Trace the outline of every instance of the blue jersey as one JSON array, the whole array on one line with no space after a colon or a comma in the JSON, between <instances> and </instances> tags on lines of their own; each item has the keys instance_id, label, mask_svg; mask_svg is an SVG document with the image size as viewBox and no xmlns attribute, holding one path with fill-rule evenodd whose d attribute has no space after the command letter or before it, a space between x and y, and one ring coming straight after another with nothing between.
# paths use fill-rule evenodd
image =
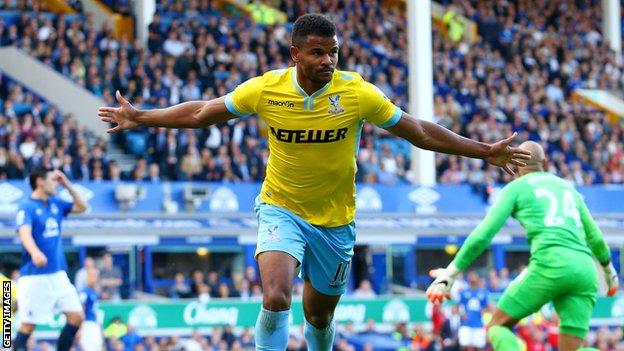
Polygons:
<instances>
[{"instance_id":1,"label":"blue jersey","mask_svg":"<svg viewBox=\"0 0 624 351\"><path fill-rule=\"evenodd\" d=\"M80 300L84 307L85 319L87 321L92 321L97 322L97 311L99 307L99 300L97 292L89 287L87 287L80 291Z\"/></svg>"},{"instance_id":2,"label":"blue jersey","mask_svg":"<svg viewBox=\"0 0 624 351\"><path fill-rule=\"evenodd\" d=\"M46 203L41 200L29 198L24 200L20 203L16 217L16 228L18 229L24 225L29 225L32 229L32 236L38 248L47 257L47 265L44 267L36 267L33 263L29 253L24 249L22 255L22 265L20 271L22 276L44 274L51 274L62 270L66 270L67 266L62 244L61 229L61 219L71 212L73 204L56 197L49 197Z\"/></svg>"},{"instance_id":3,"label":"blue jersey","mask_svg":"<svg viewBox=\"0 0 624 351\"><path fill-rule=\"evenodd\" d=\"M469 289L471 288L461 291L460 296L460 300L459 302L463 309L465 314L465 318L463 318L461 322L462 326L466 326L474 328L479 328L483 327L482 314L483 309L487 307L488 303L488 292L484 289Z\"/></svg>"}]
</instances>

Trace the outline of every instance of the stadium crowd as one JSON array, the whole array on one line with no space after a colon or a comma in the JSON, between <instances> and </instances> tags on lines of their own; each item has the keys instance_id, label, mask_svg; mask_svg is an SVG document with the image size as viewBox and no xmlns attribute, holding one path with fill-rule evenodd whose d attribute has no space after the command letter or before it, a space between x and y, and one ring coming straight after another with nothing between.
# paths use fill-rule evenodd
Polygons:
<instances>
[{"instance_id":1,"label":"stadium crowd","mask_svg":"<svg viewBox=\"0 0 624 351\"><path fill-rule=\"evenodd\" d=\"M32 167L43 166L60 169L73 180L95 180L104 178L104 172L108 172L109 177L115 175L115 171L120 172L115 167L116 161L109 163L106 156L106 144L104 140L94 140L90 135L74 117L70 115L63 116L56 106L47 103L0 74L0 102L3 111L0 115L0 179L24 179Z\"/></svg>"},{"instance_id":2,"label":"stadium crowd","mask_svg":"<svg viewBox=\"0 0 624 351\"><path fill-rule=\"evenodd\" d=\"M476 1L455 3L479 26L480 38L476 43L457 42L444 38L439 29L434 29L434 114L437 122L469 137L490 142L518 130L521 140L532 139L543 143L551 158L549 169L578 184L622 183L624 178L623 127L606 124L604 114L570 99L571 92L578 87L617 89L622 87L622 62L607 50L598 29L599 4L558 0L551 2L522 1L486 6ZM111 104L114 91L119 90L139 107L161 107L189 100L213 98L224 94L248 78L269 70L289 65L289 25L262 28L243 17L227 16L215 9L213 1L160 0L149 30L148 46L144 49L138 41L116 40L110 28L95 29L87 16L48 16L34 7L31 14L24 12L10 24L0 23L0 44L19 46ZM145 129L118 136L118 141L130 152L140 156L133 171L123 175L111 169L102 144L95 144L103 160L83 160L76 152L70 153L74 179L189 179L232 182L262 181L268 156L265 128L260 120L249 118L197 131ZM341 53L341 69L357 71L375 84L400 107L407 109L406 23L399 11L366 1L317 3L283 0L280 7L292 20L304 12L329 12L337 20L343 43ZM358 181L391 184L413 182L415 174L409 163L409 145L366 123L361 138ZM18 152L21 144L33 143L17 126L33 124L38 131L45 122L32 102L16 113L12 106L24 99L6 92L2 97L2 117L12 122L0 144L0 155L11 151L24 167L5 176L18 179L30 165L32 154ZM438 155L436 162L439 182L452 184L469 183L484 191L497 182L508 180L501 171L476 160ZM57 147L51 149L37 132L32 138L41 148L38 154L55 154ZM63 120L57 117L54 126L57 144L63 129Z\"/></svg>"},{"instance_id":3,"label":"stadium crowd","mask_svg":"<svg viewBox=\"0 0 624 351\"><path fill-rule=\"evenodd\" d=\"M530 139L540 142L548 153L551 160L549 170L577 184L622 183L624 175L624 160L622 151L624 130L622 125L612 126L607 123L605 114L571 100L571 93L578 88L597 88L621 92L623 82L622 59L609 50L600 33L601 3L594 1L559 1L529 1L500 2L492 1L451 1L478 25L481 40L473 44L457 43L434 36L434 86L436 93L434 106L439 123L473 138L488 141L495 140L514 131L520 133L520 140ZM450 183L474 182L499 180L491 171L482 172L480 163L450 157L438 157L438 172L441 182Z\"/></svg>"}]
</instances>

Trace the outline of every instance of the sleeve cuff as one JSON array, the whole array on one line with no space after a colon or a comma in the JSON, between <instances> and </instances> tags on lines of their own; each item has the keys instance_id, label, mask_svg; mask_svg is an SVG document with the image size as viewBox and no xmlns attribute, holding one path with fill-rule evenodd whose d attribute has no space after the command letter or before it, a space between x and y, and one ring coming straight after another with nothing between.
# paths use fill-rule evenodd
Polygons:
<instances>
[{"instance_id":1,"label":"sleeve cuff","mask_svg":"<svg viewBox=\"0 0 624 351\"><path fill-rule=\"evenodd\" d=\"M395 110L389 120L379 125L378 126L378 127L383 128L388 128L393 126L397 124L399 121L401 117L403 112L399 107L395 107Z\"/></svg>"},{"instance_id":2,"label":"sleeve cuff","mask_svg":"<svg viewBox=\"0 0 624 351\"><path fill-rule=\"evenodd\" d=\"M233 101L233 96L232 92L231 92L226 95L225 100L225 104L227 109L230 113L239 117L244 117L250 115L248 114L243 113L236 108Z\"/></svg>"}]
</instances>

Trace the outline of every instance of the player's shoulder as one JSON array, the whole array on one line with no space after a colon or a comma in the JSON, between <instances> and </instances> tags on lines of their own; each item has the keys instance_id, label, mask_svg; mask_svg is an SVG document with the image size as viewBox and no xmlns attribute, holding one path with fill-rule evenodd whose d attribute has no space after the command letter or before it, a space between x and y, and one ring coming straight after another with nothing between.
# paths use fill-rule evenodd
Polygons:
<instances>
[{"instance_id":1,"label":"player's shoulder","mask_svg":"<svg viewBox=\"0 0 624 351\"><path fill-rule=\"evenodd\" d=\"M516 178L510 182L505 185L502 189L502 190L507 192L521 188L526 186L531 183L530 182L530 178L528 175L524 175Z\"/></svg>"},{"instance_id":2,"label":"player's shoulder","mask_svg":"<svg viewBox=\"0 0 624 351\"><path fill-rule=\"evenodd\" d=\"M59 209L61 209L65 207L67 202L61 198L57 196L51 196L48 201L49 201L50 204L53 212L55 212Z\"/></svg>"},{"instance_id":3,"label":"player's shoulder","mask_svg":"<svg viewBox=\"0 0 624 351\"><path fill-rule=\"evenodd\" d=\"M286 68L278 69L268 71L261 75L257 77L257 81L265 86L272 86L277 85L284 84L290 81L291 72L293 69L293 67Z\"/></svg>"},{"instance_id":4,"label":"player's shoulder","mask_svg":"<svg viewBox=\"0 0 624 351\"><path fill-rule=\"evenodd\" d=\"M389 100L382 90L372 83L368 81L358 73L350 71L339 71L335 73L334 82L334 86L338 89L343 88L354 92L362 98L362 102L366 102L370 103L379 100L377 99Z\"/></svg>"},{"instance_id":5,"label":"player's shoulder","mask_svg":"<svg viewBox=\"0 0 624 351\"><path fill-rule=\"evenodd\" d=\"M19 201L18 205L18 209L23 210L30 210L34 209L37 205L37 201L28 196L20 201Z\"/></svg>"},{"instance_id":6,"label":"player's shoulder","mask_svg":"<svg viewBox=\"0 0 624 351\"><path fill-rule=\"evenodd\" d=\"M363 85L367 83L364 79L359 73L352 71L348 71L336 70L334 73L333 81L332 83L335 88L344 87L355 89L362 88L362 84Z\"/></svg>"},{"instance_id":7,"label":"player's shoulder","mask_svg":"<svg viewBox=\"0 0 624 351\"><path fill-rule=\"evenodd\" d=\"M511 195L516 193L518 188L522 187L523 182L520 177L513 180L504 185L500 189L496 198L496 202L503 198L508 199Z\"/></svg>"},{"instance_id":8,"label":"player's shoulder","mask_svg":"<svg viewBox=\"0 0 624 351\"><path fill-rule=\"evenodd\" d=\"M56 195L49 197L50 204L51 203L56 203L56 204L65 202L67 201L63 200L60 196L57 195Z\"/></svg>"},{"instance_id":9,"label":"player's shoulder","mask_svg":"<svg viewBox=\"0 0 624 351\"><path fill-rule=\"evenodd\" d=\"M336 70L334 75L334 79L339 82L346 82L358 84L364 82L366 82L362 76L357 72L354 71Z\"/></svg>"}]
</instances>

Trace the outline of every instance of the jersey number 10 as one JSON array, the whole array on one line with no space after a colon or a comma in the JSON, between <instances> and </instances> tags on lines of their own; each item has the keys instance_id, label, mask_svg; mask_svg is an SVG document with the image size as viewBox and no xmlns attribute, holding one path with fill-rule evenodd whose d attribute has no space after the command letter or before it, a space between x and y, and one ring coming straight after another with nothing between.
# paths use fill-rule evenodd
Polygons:
<instances>
[{"instance_id":1,"label":"jersey number 10","mask_svg":"<svg viewBox=\"0 0 624 351\"><path fill-rule=\"evenodd\" d=\"M570 190L563 190L563 197L562 206L560 206L560 202L552 191L544 188L538 188L533 192L537 198L544 197L549 201L549 207L544 219L544 225L548 227L564 225L565 217L573 219L577 227L581 227L581 221L574 195Z\"/></svg>"}]
</instances>

